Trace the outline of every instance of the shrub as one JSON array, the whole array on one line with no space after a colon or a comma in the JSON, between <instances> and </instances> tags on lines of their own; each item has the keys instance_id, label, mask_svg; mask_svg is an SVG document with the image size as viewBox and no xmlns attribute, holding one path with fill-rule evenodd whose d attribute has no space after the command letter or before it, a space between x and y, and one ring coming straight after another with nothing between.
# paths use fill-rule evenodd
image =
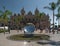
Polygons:
<instances>
[{"instance_id":1,"label":"shrub","mask_svg":"<svg viewBox=\"0 0 60 46\"><path fill-rule=\"evenodd\" d=\"M0 29L0 33L3 33L4 31L7 32L9 31L7 30Z\"/></svg>"}]
</instances>

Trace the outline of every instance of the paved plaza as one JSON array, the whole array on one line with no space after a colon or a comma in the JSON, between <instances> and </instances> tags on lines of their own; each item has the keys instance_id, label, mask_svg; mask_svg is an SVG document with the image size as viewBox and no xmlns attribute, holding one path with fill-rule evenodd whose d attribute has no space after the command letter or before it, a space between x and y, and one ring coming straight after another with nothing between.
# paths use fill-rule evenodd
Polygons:
<instances>
[{"instance_id":1,"label":"paved plaza","mask_svg":"<svg viewBox=\"0 0 60 46\"><path fill-rule=\"evenodd\" d=\"M51 42L52 43L54 44L46 44L44 45L36 43L39 41L32 41L29 43L25 41L17 41L9 40L5 37L16 34L22 34L24 32L19 31L21 32L17 32L16 30L11 30L11 31L10 35L7 31L4 36L4 33L0 33L0 46L60 46L60 34L58 34L54 33L56 34L49 33L51 34L47 33L44 33L51 36L50 38ZM34 32L37 33L39 32ZM45 42L46 42L46 41L45 40Z\"/></svg>"}]
</instances>

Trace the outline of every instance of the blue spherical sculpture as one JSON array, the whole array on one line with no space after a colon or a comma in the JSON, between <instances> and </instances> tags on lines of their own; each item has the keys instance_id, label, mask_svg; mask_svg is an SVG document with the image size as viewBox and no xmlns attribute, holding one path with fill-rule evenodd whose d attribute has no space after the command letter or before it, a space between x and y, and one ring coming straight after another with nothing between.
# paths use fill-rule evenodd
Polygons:
<instances>
[{"instance_id":1,"label":"blue spherical sculpture","mask_svg":"<svg viewBox=\"0 0 60 46\"><path fill-rule=\"evenodd\" d=\"M24 27L24 29L25 33L30 34L34 32L35 28L36 27L32 24L30 23L28 24Z\"/></svg>"}]
</instances>

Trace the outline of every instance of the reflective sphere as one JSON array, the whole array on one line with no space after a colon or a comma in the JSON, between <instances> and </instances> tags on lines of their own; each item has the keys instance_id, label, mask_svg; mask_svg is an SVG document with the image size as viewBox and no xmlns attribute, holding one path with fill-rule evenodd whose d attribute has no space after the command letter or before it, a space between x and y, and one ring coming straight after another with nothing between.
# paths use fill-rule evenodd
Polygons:
<instances>
[{"instance_id":1,"label":"reflective sphere","mask_svg":"<svg viewBox=\"0 0 60 46\"><path fill-rule=\"evenodd\" d=\"M27 34L32 33L33 33L35 29L35 26L32 24L27 24L24 28L25 33L29 33Z\"/></svg>"}]
</instances>

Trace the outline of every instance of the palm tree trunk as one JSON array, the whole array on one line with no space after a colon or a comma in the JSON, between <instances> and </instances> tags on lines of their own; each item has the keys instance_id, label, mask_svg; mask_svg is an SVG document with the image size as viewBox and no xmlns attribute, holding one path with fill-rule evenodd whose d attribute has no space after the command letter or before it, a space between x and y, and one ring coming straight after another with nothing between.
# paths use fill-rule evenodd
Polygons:
<instances>
[{"instance_id":1,"label":"palm tree trunk","mask_svg":"<svg viewBox=\"0 0 60 46\"><path fill-rule=\"evenodd\" d=\"M53 35L55 33L54 28L54 9L53 12Z\"/></svg>"},{"instance_id":2,"label":"palm tree trunk","mask_svg":"<svg viewBox=\"0 0 60 46\"><path fill-rule=\"evenodd\" d=\"M4 30L3 28L4 31L4 35L5 33L5 23L4 26Z\"/></svg>"}]
</instances>

